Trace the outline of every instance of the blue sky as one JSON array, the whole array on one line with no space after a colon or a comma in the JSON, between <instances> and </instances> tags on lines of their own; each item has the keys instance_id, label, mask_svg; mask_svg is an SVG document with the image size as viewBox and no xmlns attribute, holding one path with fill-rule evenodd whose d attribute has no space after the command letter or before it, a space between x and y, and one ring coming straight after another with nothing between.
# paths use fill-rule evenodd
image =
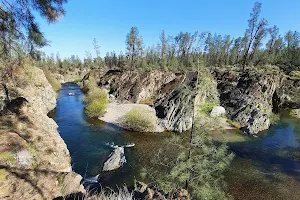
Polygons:
<instances>
[{"instance_id":1,"label":"blue sky","mask_svg":"<svg viewBox=\"0 0 300 200\"><path fill-rule=\"evenodd\" d=\"M50 45L41 49L48 54L59 52L62 58L77 54L82 59L88 51L94 54L93 45L93 38L96 38L100 46L101 56L105 56L106 52L115 50L117 53L121 51L125 52L125 38L127 34L132 26L137 26L146 46L158 43L160 31L165 30L167 35L175 35L182 31L186 32L203 31L209 31L213 33L224 34L229 34L235 37L242 36L247 25L247 21L255 1L255 0L159 0L104 0L106 1L92 0L85 1L77 0L70 0L65 6L66 16L57 23L49 25L47 22L38 17L39 24L47 39L50 40ZM300 0L262 0L262 11L261 15L267 19L270 25L277 25L282 35L289 30L293 30L300 31Z\"/></svg>"}]
</instances>

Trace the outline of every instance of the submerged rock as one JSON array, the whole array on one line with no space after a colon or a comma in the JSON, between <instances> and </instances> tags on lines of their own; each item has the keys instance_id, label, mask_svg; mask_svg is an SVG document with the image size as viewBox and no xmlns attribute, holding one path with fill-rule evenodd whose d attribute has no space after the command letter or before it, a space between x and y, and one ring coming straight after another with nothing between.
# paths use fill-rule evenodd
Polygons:
<instances>
[{"instance_id":1,"label":"submerged rock","mask_svg":"<svg viewBox=\"0 0 300 200\"><path fill-rule=\"evenodd\" d=\"M126 164L126 160L124 152L124 147L116 147L113 152L109 155L109 157L104 164L103 169L103 171L110 171L115 170L121 167L125 162Z\"/></svg>"},{"instance_id":2,"label":"submerged rock","mask_svg":"<svg viewBox=\"0 0 300 200\"><path fill-rule=\"evenodd\" d=\"M227 114L226 113L226 111L224 107L220 106L217 106L213 108L210 114L211 117L217 117L223 115Z\"/></svg>"}]
</instances>

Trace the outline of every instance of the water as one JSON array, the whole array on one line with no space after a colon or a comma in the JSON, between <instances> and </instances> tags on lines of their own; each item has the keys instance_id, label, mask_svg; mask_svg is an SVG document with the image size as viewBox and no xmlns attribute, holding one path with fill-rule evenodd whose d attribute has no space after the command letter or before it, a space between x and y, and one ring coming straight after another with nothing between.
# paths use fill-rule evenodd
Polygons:
<instances>
[{"instance_id":1,"label":"water","mask_svg":"<svg viewBox=\"0 0 300 200\"><path fill-rule=\"evenodd\" d=\"M117 185L121 185L125 184L131 186L135 178L139 180L141 169L146 166L149 166L158 149L166 149L168 140L172 135L172 133L161 133L157 134L129 132L115 126L95 120L91 120L86 117L84 113L83 95L79 87L71 82L63 85L58 98L57 107L49 116L53 117L59 126L58 130L67 145L71 155L73 170L85 177L91 177L101 174L101 182L102 186L108 186L113 188ZM237 155L225 176L227 183L227 192L236 199L300 199L300 121L289 117L282 117L281 121L266 131L260 134L258 138L251 138L243 136L236 132L214 133L215 138L225 138L230 148ZM112 150L114 150L105 143L114 143L118 145L122 145L135 142L136 146L132 148L125 148L125 152L127 163L120 169L115 172L103 174L101 173L103 164ZM74 93L74 96L69 96L68 93Z\"/></svg>"},{"instance_id":2,"label":"water","mask_svg":"<svg viewBox=\"0 0 300 200\"><path fill-rule=\"evenodd\" d=\"M49 114L57 123L59 127L58 130L61 136L67 145L71 155L72 161L72 166L73 170L87 178L101 174L101 185L113 188L117 185L125 185L132 186L134 178L139 179L140 170L143 166L142 163L146 163L145 158L151 159L157 149L163 147L164 145L165 138L170 137L171 133L160 133L162 134L128 132L111 124L105 123L98 120L92 120L87 118L84 112L83 94L78 85L71 83L67 83L62 86L60 91L56 109ZM108 173L102 174L102 170L103 164L113 149L108 144L124 145L132 143L137 144L131 148L125 148L125 152L127 163L119 170L113 173ZM69 96L69 93L74 93L74 96Z\"/></svg>"}]
</instances>

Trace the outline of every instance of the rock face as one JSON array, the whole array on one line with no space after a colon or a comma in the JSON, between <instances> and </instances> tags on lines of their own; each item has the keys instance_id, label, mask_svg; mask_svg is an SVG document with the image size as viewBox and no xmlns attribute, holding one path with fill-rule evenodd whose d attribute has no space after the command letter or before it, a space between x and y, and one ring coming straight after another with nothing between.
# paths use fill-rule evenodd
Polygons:
<instances>
[{"instance_id":1,"label":"rock face","mask_svg":"<svg viewBox=\"0 0 300 200\"><path fill-rule=\"evenodd\" d=\"M249 134L255 134L269 128L270 124L270 118L273 113L278 113L282 109L289 107L290 108L296 108L300 106L300 99L298 93L300 90L300 84L299 80L292 80L279 72L249 73L250 72L241 73L226 71L219 71L215 72L218 83L218 88L220 95L220 99L221 103L226 109L230 118L241 123L241 130Z\"/></svg>"},{"instance_id":2,"label":"rock face","mask_svg":"<svg viewBox=\"0 0 300 200\"><path fill-rule=\"evenodd\" d=\"M276 89L280 86L281 79L280 75L276 74L251 74L247 73L241 74L236 74L232 72L226 72L217 74L218 83L218 89L220 93L220 99L221 103L226 109L230 118L240 123L243 131L249 134L255 134L263 130L267 129L270 125L270 119L269 119L273 109L273 97L276 93Z\"/></svg>"},{"instance_id":3,"label":"rock face","mask_svg":"<svg viewBox=\"0 0 300 200\"><path fill-rule=\"evenodd\" d=\"M0 158L0 172L5 175L3 179L0 179L0 198L11 199L52 199L60 196L64 196L73 192L83 191L83 187L80 184L81 176L71 171L71 160L69 152L64 142L57 131L57 124L46 115L50 110L54 109L56 105L56 94L40 69L33 67L22 69L15 73L14 81L6 81L6 86L8 93L8 98L12 101L8 102L6 97L6 103L0 115L0 124L1 128L0 133L0 154L5 156Z\"/></svg>"},{"instance_id":4,"label":"rock face","mask_svg":"<svg viewBox=\"0 0 300 200\"><path fill-rule=\"evenodd\" d=\"M124 147L116 147L113 152L109 155L109 157L106 162L105 162L103 167L103 171L110 171L115 170L121 167L125 162L126 164L126 160L124 152Z\"/></svg>"},{"instance_id":5,"label":"rock face","mask_svg":"<svg viewBox=\"0 0 300 200\"><path fill-rule=\"evenodd\" d=\"M109 96L113 96L116 102L127 103L129 102L134 103L145 103L149 104L155 108L159 123L165 130L182 132L191 128L193 101L198 92L195 89L195 83L196 73L178 73L155 71L142 73L135 71L128 71L120 72L122 71L111 70L104 74L94 71L87 74L83 80L83 89L85 88L85 84L88 84L90 78L95 78L97 81L99 86L105 88L109 91Z\"/></svg>"},{"instance_id":6,"label":"rock face","mask_svg":"<svg viewBox=\"0 0 300 200\"><path fill-rule=\"evenodd\" d=\"M211 117L217 117L223 115L227 114L226 113L226 111L224 107L220 106L217 106L213 108L210 114Z\"/></svg>"},{"instance_id":7,"label":"rock face","mask_svg":"<svg viewBox=\"0 0 300 200\"><path fill-rule=\"evenodd\" d=\"M76 69L73 71L69 71L65 73L61 74L57 73L53 73L54 78L61 83L72 82L74 81L83 79L83 78L89 71L89 69L85 68L81 69Z\"/></svg>"}]
</instances>

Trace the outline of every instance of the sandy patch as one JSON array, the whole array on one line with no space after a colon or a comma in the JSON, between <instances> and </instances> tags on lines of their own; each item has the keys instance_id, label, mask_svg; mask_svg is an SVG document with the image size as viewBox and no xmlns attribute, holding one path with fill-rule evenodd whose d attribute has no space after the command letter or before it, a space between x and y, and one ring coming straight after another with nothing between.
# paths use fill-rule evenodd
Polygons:
<instances>
[{"instance_id":1,"label":"sandy patch","mask_svg":"<svg viewBox=\"0 0 300 200\"><path fill-rule=\"evenodd\" d=\"M126 104L113 103L109 103L106 114L102 117L99 119L105 122L113 124L119 126L123 128L121 124L119 123L121 118L133 109L136 108L141 108L147 110L154 113L155 115L155 109L147 105L143 104L134 104L130 103ZM158 125L155 132L162 132L164 131L163 128Z\"/></svg>"}]
</instances>

